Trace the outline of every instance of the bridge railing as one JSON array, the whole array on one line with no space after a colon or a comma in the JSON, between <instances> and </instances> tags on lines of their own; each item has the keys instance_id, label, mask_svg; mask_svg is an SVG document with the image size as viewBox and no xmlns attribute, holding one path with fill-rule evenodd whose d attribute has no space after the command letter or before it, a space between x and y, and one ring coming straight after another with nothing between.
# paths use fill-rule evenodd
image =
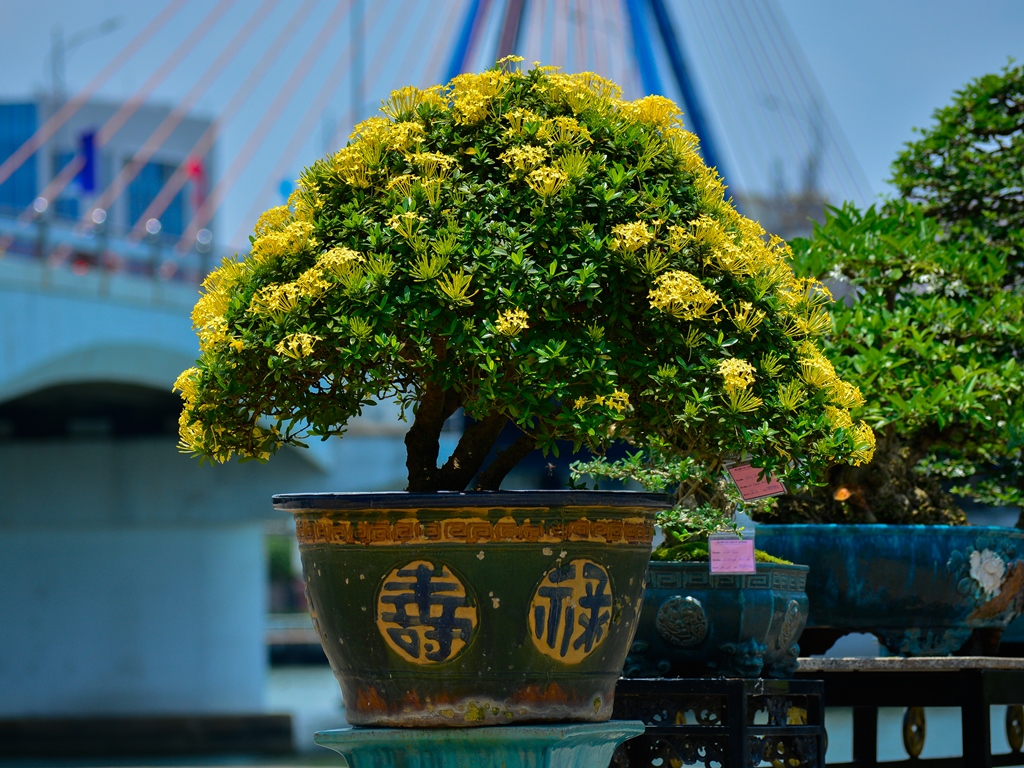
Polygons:
<instances>
[{"instance_id":1,"label":"bridge railing","mask_svg":"<svg viewBox=\"0 0 1024 768\"><path fill-rule=\"evenodd\" d=\"M151 235L139 241L128 240L125 233L100 225L85 227L75 221L40 215L30 221L0 210L0 259L33 260L53 270L68 270L79 276L97 274L126 275L163 282L195 286L226 254L212 244L198 243L186 253L175 251L176 238Z\"/></svg>"}]
</instances>

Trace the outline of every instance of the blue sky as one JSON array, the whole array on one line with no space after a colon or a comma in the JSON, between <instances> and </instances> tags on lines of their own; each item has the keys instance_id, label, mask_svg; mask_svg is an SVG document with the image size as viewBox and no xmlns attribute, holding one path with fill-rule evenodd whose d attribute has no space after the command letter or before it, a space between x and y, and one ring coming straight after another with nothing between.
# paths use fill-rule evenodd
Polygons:
<instances>
[{"instance_id":1,"label":"blue sky","mask_svg":"<svg viewBox=\"0 0 1024 768\"><path fill-rule=\"evenodd\" d=\"M818 0L776 0L825 103L847 141L867 187L862 203L884 192L889 165L915 126L928 125L932 111L969 79L1004 66L1010 56L1024 61L1024 3L1019 0L979 0L969 5L955 0L859 0L855 3ZM738 60L735 53L718 63L713 58L722 45L770 47L779 41L766 29L738 30L725 15L740 6L693 0L667 0L677 19L712 120L730 148L723 163L727 182L734 188L766 188L777 166L791 186L797 183L799 159L772 145L764 120L785 121L780 110L789 109L789 131L806 133L806 105L789 106L764 88L745 91L721 76ZM0 99L23 97L49 88L52 30L59 24L66 39L113 16L122 20L117 30L80 44L69 54L66 79L72 94L102 69L166 4L130 0L36 0L32 3L0 1ZM338 59L351 56L351 17L346 18L325 50L294 90L257 153L248 161L221 210L222 237L235 242L250 224L251 209L276 204L280 179L270 177L289 145L294 147L281 177L291 177L345 135L353 114L351 78L344 74L322 107L311 107ZM367 17L361 53L368 76L363 87L362 116L368 116L391 88L412 83L425 86L440 79L445 56L467 0L357 0ZM619 7L613 0L533 0L549 16L533 20L531 50L556 58L573 54L575 63L602 64L629 89L640 87L638 78L624 69L629 64L628 37L616 20ZM307 22L253 98L224 127L219 149L219 166L228 167L334 9L329 0L318 0ZM124 68L99 91L102 97L121 100L133 94L215 3L211 0L185 0L183 10ZM182 63L155 89L152 98L166 103L180 99L202 76L207 66L257 5L256 0L242 0L231 7ZM282 0L244 49L198 101L197 111L215 116L291 14L301 6L298 0ZM561 41L557 10L587 15L590 37ZM765 105L774 98L776 115L766 117ZM759 107L744 118L746 103ZM480 67L489 53L480 49ZM496 36L497 21L487 31Z\"/></svg>"}]
</instances>

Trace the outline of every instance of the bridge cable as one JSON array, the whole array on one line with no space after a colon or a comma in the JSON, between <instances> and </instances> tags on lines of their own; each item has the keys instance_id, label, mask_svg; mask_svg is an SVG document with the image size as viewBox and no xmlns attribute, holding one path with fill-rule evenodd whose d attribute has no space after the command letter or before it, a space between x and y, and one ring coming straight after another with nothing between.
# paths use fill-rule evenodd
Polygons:
<instances>
[{"instance_id":1,"label":"bridge cable","mask_svg":"<svg viewBox=\"0 0 1024 768\"><path fill-rule=\"evenodd\" d=\"M305 54L266 110L261 119L210 194L195 213L175 247L179 253L188 252L199 231L205 227L219 207L224 197L265 139L270 130L285 113L285 107L294 97L300 84L346 17L353 10L353 3L337 3L326 21L321 27Z\"/></svg>"},{"instance_id":2,"label":"bridge cable","mask_svg":"<svg viewBox=\"0 0 1024 768\"><path fill-rule=\"evenodd\" d=\"M845 134L839 125L835 115L826 99L822 98L819 103L826 113L825 125L835 146L839 149L840 157L862 202L866 203L870 198L870 192L865 192L865 188L870 188L870 183L867 179ZM802 49L796 41L791 28L778 11L776 3L770 2L766 8L769 21L780 39L785 43L785 49L792 54L794 67L803 81L807 89L813 94L824 93Z\"/></svg>"},{"instance_id":3,"label":"bridge cable","mask_svg":"<svg viewBox=\"0 0 1024 768\"><path fill-rule=\"evenodd\" d=\"M161 12L123 48L107 66L69 100L11 155L0 166L0 185L4 182L19 168L41 147L54 136L61 127L88 102L90 98L172 18L183 8L188 0L170 0Z\"/></svg>"},{"instance_id":4,"label":"bridge cable","mask_svg":"<svg viewBox=\"0 0 1024 768\"><path fill-rule=\"evenodd\" d=\"M97 149L105 145L127 122L144 103L146 99L159 84L174 70L201 39L211 32L213 26L237 0L220 0L209 13L159 66L136 92L117 109L96 134L94 142ZM48 200L56 198L71 182L84 165L85 159L80 151L46 186L40 196Z\"/></svg>"},{"instance_id":5,"label":"bridge cable","mask_svg":"<svg viewBox=\"0 0 1024 768\"><path fill-rule=\"evenodd\" d=\"M774 56L769 52L764 40L764 31L762 27L760 35L756 30L752 36L761 54L760 60L763 66L757 68L764 74L766 65L770 81L767 85L767 92L764 96L764 107L778 114L778 119L784 124L793 144L793 148L797 155L800 169L804 178L801 184L802 191L808 190L812 181L809 172L809 164L816 149L814 139L808 130L807 120L802 112L808 109L805 98L811 94L798 88L792 75L787 71L788 77L784 78L776 66L776 59L782 56L782 52L776 47ZM746 22L742 27L745 35L748 27L758 30L751 15L748 2L740 2ZM791 127L795 119L799 133L792 131ZM756 49L750 48L751 52L756 56ZM788 120L786 115L782 108L788 110ZM802 142L797 139L798 134L802 138ZM775 102L781 98L781 105Z\"/></svg>"},{"instance_id":6,"label":"bridge cable","mask_svg":"<svg viewBox=\"0 0 1024 768\"><path fill-rule=\"evenodd\" d=\"M723 29L738 29L743 38L740 40L730 32L728 36L743 71L742 81L749 86L759 105L763 105L763 98L771 89L765 73L755 61L752 67L748 53L753 49L747 33L732 3L726 3L726 8L732 17L732 23L723 19ZM788 123L781 124L777 114L769 116L766 114L765 122L773 138L772 146L782 152L787 143L791 149L799 155L800 147Z\"/></svg>"},{"instance_id":7,"label":"bridge cable","mask_svg":"<svg viewBox=\"0 0 1024 768\"><path fill-rule=\"evenodd\" d=\"M240 87L236 89L217 117L188 151L184 159L138 219L126 237L128 241L139 242L145 233L145 223L152 218L159 218L189 178L189 163L204 159L211 150L222 126L230 121L247 101L249 97L304 23L316 5L316 0L304 0L297 13L292 16L250 71Z\"/></svg>"},{"instance_id":8,"label":"bridge cable","mask_svg":"<svg viewBox=\"0 0 1024 768\"><path fill-rule=\"evenodd\" d=\"M338 55L336 61L292 135L287 146L279 155L276 163L237 228L230 242L241 242L264 206L261 202L270 196L274 182L283 176L305 144L313 125L326 104L336 92L354 57L346 60L345 55L352 46L347 46ZM393 52L390 47L378 46L377 55L364 72L359 86L363 91L370 82L371 72L379 71L386 58ZM397 71L402 72L408 71L409 58L425 48L411 45L407 47L406 56ZM390 34L396 26L409 22L400 14L393 14L391 26L381 39L390 39ZM384 7L384 3L375 3L366 24L371 27ZM434 29L441 29L444 25L434 24ZM332 142L337 135L336 130L331 138ZM420 28L413 24L412 29Z\"/></svg>"},{"instance_id":9,"label":"bridge cable","mask_svg":"<svg viewBox=\"0 0 1024 768\"><path fill-rule=\"evenodd\" d=\"M143 169L147 163L188 115L190 110L221 74L228 64L234 60L239 52L281 0L263 0L262 4L238 31L233 38L201 75L195 84L146 140L144 144L120 170L115 178L101 195L93 208L108 209ZM81 223L88 223L90 214L88 212L82 215Z\"/></svg>"},{"instance_id":10,"label":"bridge cable","mask_svg":"<svg viewBox=\"0 0 1024 768\"><path fill-rule=\"evenodd\" d=\"M98 149L106 144L144 103L147 96L173 71L188 52L209 32L211 28L237 0L220 0L214 8L158 67L156 71L126 100L104 124L96 134L94 140L94 147ZM84 165L85 159L81 152L76 152L73 157L44 188L38 196L48 201L56 198L73 180ZM63 243L50 256L50 264L59 264L74 250L69 243ZM27 223L36 215L35 208L32 204L19 215L18 222ZM13 240L13 234L6 234L0 241L0 252L5 252Z\"/></svg>"},{"instance_id":11,"label":"bridge cable","mask_svg":"<svg viewBox=\"0 0 1024 768\"><path fill-rule=\"evenodd\" d=\"M430 38L422 45L406 45L406 54L397 71L415 71L420 73L414 84L418 86L429 87L438 83L449 65L442 68L442 60L449 49L449 45L441 45L438 40L447 27L441 24L428 24L431 29ZM351 113L348 117L354 124L338 123L328 140L328 145L340 145L343 138L354 128L355 117ZM421 50L425 52L433 50L434 54L423 69L418 65L413 69L411 60L414 53ZM383 49L375 59L373 68L379 71L384 52L392 49ZM367 74L364 85L370 82ZM419 30L418 26L412 25L413 30ZM374 81L374 86L378 86L378 81ZM395 25L388 29L389 34ZM424 3L419 7L426 7Z\"/></svg>"},{"instance_id":12,"label":"bridge cable","mask_svg":"<svg viewBox=\"0 0 1024 768\"><path fill-rule=\"evenodd\" d=\"M516 47L523 21L525 0L508 0L499 35L496 52L495 61L512 54Z\"/></svg>"},{"instance_id":13,"label":"bridge cable","mask_svg":"<svg viewBox=\"0 0 1024 768\"><path fill-rule=\"evenodd\" d=\"M719 26L710 15L704 3L691 4L691 8L700 7L704 13L703 20L698 20L695 15L691 17L692 27L697 30L704 52L704 61L709 62L709 81L713 78L715 85L711 90L720 94L736 94L742 91L741 82L736 70L735 57L727 53L722 40L717 31ZM750 118L747 110L738 109L731 112L739 116L745 121L738 132L739 140L729 140L724 146L734 161L734 170L738 171L748 164L739 160L738 152L740 144L750 158L758 157L758 152L752 148L752 137L758 135L760 129ZM707 105L718 117L718 125L724 126L719 107L714 101ZM717 51L724 64L711 58L711 51ZM707 30L715 31L715 43L711 41ZM689 123L689 115L685 115L684 123Z\"/></svg>"},{"instance_id":14,"label":"bridge cable","mask_svg":"<svg viewBox=\"0 0 1024 768\"><path fill-rule=\"evenodd\" d=\"M479 35L491 0L471 0L468 6L446 70L444 82L448 82L453 78L466 70L469 54L473 43Z\"/></svg>"}]
</instances>

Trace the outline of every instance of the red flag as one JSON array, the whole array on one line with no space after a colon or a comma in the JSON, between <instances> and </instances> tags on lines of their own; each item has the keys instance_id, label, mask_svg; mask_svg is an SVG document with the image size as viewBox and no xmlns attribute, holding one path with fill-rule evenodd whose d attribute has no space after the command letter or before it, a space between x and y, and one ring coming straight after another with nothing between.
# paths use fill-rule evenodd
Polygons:
<instances>
[{"instance_id":1,"label":"red flag","mask_svg":"<svg viewBox=\"0 0 1024 768\"><path fill-rule=\"evenodd\" d=\"M204 166L202 160L198 158L189 158L186 167L188 176L191 182L191 188L190 201L193 212L199 211L205 204L208 192L207 187L207 180Z\"/></svg>"}]
</instances>

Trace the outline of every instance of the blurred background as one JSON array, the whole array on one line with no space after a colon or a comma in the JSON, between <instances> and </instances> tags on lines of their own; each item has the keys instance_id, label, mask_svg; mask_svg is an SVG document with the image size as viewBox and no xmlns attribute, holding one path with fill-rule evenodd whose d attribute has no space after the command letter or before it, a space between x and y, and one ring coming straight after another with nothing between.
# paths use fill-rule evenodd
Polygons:
<instances>
[{"instance_id":1,"label":"blurred background","mask_svg":"<svg viewBox=\"0 0 1024 768\"><path fill-rule=\"evenodd\" d=\"M851 200L865 206L886 192L889 162L955 89L1024 55L1024 2L985 0L966 7L953 0L839 3L795 0L166 0L144 4L127 0L0 2L0 544L0 758L191 752L287 754L312 749L311 731L345 723L340 697L305 614L289 520L269 509L272 492L394 489L404 487L404 426L386 404L354 424L347 439L282 453L267 465L202 466L175 451L178 399L170 385L198 354L188 316L202 276L223 257L244 253L258 213L285 201L301 168L344 144L353 125L372 114L394 87L440 84L462 71L479 71L510 52L570 71L592 70L621 84L627 99L660 92L676 101L744 212L784 238L807 233L826 204ZM539 460L508 480L507 487L561 487L567 469Z\"/></svg>"}]
</instances>

